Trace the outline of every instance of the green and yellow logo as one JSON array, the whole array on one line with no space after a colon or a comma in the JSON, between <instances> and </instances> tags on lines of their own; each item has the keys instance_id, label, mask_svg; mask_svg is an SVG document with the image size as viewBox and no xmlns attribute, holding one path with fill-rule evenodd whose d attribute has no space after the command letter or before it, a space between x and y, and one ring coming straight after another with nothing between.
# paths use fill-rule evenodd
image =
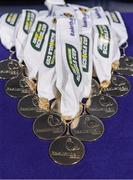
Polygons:
<instances>
[{"instance_id":1,"label":"green and yellow logo","mask_svg":"<svg viewBox=\"0 0 133 180\"><path fill-rule=\"evenodd\" d=\"M6 20L6 23L12 26L15 26L17 22L19 15L16 13L9 13L7 16L5 22Z\"/></svg>"},{"instance_id":2,"label":"green and yellow logo","mask_svg":"<svg viewBox=\"0 0 133 180\"><path fill-rule=\"evenodd\" d=\"M30 34L29 33L35 20L36 16L36 14L30 11L26 11L26 15L24 23L23 29L26 34Z\"/></svg>"},{"instance_id":3,"label":"green and yellow logo","mask_svg":"<svg viewBox=\"0 0 133 180\"><path fill-rule=\"evenodd\" d=\"M45 36L48 30L48 25L46 23L39 21L37 24L35 32L33 34L31 41L31 45L35 50L40 51L41 51L45 38Z\"/></svg>"},{"instance_id":4,"label":"green and yellow logo","mask_svg":"<svg viewBox=\"0 0 133 180\"><path fill-rule=\"evenodd\" d=\"M98 50L98 51L102 57L103 56L104 58L108 58L109 57L110 45L110 41L111 37L110 32L108 26L104 25L97 25L97 27L99 34Z\"/></svg>"},{"instance_id":5,"label":"green and yellow logo","mask_svg":"<svg viewBox=\"0 0 133 180\"><path fill-rule=\"evenodd\" d=\"M120 21L116 13L117 12L111 12L110 15L113 21L113 22L118 23L120 23Z\"/></svg>"},{"instance_id":6,"label":"green and yellow logo","mask_svg":"<svg viewBox=\"0 0 133 180\"><path fill-rule=\"evenodd\" d=\"M70 69L73 74L74 81L77 86L79 86L82 79L82 76L79 64L79 60L78 53L77 49L73 46L69 44L66 44L66 49L67 61Z\"/></svg>"},{"instance_id":7,"label":"green and yellow logo","mask_svg":"<svg viewBox=\"0 0 133 180\"><path fill-rule=\"evenodd\" d=\"M46 57L45 55L44 63L46 67L51 68L55 66L55 46L56 38L56 34L54 30L50 30L49 41L48 39L48 44L46 52Z\"/></svg>"},{"instance_id":8,"label":"green and yellow logo","mask_svg":"<svg viewBox=\"0 0 133 180\"><path fill-rule=\"evenodd\" d=\"M82 64L82 68L84 72L88 72L89 68L89 38L83 35L80 36L81 42L81 56Z\"/></svg>"}]
</instances>

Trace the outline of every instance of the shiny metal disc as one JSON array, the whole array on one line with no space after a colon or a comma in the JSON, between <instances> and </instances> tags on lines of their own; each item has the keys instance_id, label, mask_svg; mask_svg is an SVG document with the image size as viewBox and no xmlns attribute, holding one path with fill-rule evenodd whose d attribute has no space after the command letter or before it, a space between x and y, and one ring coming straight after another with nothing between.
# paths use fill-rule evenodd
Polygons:
<instances>
[{"instance_id":1,"label":"shiny metal disc","mask_svg":"<svg viewBox=\"0 0 133 180\"><path fill-rule=\"evenodd\" d=\"M116 114L118 109L118 105L116 101L111 97L106 95L100 94L100 95L92 97L91 102L91 106L87 109L86 110L89 114L93 115L99 118L107 118L111 117Z\"/></svg>"},{"instance_id":2,"label":"shiny metal disc","mask_svg":"<svg viewBox=\"0 0 133 180\"><path fill-rule=\"evenodd\" d=\"M107 95L117 97L126 95L130 90L131 88L131 86L128 80L125 78L121 76L117 75L113 75L112 77L110 86L105 90L107 91L105 91Z\"/></svg>"},{"instance_id":3,"label":"shiny metal disc","mask_svg":"<svg viewBox=\"0 0 133 180\"><path fill-rule=\"evenodd\" d=\"M17 108L19 113L23 116L27 118L36 118L42 114L46 112L47 111L43 111L45 110L39 108L38 103L38 97L39 96L35 95L31 94L33 95L28 95L26 96L21 99L20 100L18 104L18 107Z\"/></svg>"},{"instance_id":4,"label":"shiny metal disc","mask_svg":"<svg viewBox=\"0 0 133 180\"><path fill-rule=\"evenodd\" d=\"M94 141L98 139L103 136L104 130L104 126L101 120L96 117L92 115L85 114L81 116L80 119L78 126L74 129L71 129L71 131L72 135L82 141Z\"/></svg>"},{"instance_id":5,"label":"shiny metal disc","mask_svg":"<svg viewBox=\"0 0 133 180\"><path fill-rule=\"evenodd\" d=\"M16 77L11 79L6 83L5 88L6 93L10 96L16 98L20 98L30 94L34 94L33 93L29 87L26 82L26 77L25 77L21 75L20 75Z\"/></svg>"},{"instance_id":6,"label":"shiny metal disc","mask_svg":"<svg viewBox=\"0 0 133 180\"><path fill-rule=\"evenodd\" d=\"M57 138L58 137L59 137L64 134L66 130L66 126L61 120L61 118L59 114L50 112L49 113L45 113L36 119L33 125L33 131L35 135L41 139L46 140L52 140Z\"/></svg>"},{"instance_id":7,"label":"shiny metal disc","mask_svg":"<svg viewBox=\"0 0 133 180\"><path fill-rule=\"evenodd\" d=\"M93 78L92 79L92 86L91 95L94 96L99 95L100 91L99 90L99 85L97 81Z\"/></svg>"},{"instance_id":8,"label":"shiny metal disc","mask_svg":"<svg viewBox=\"0 0 133 180\"><path fill-rule=\"evenodd\" d=\"M15 76L18 76L19 75L21 71L21 67L19 65L18 61L9 59L4 60L0 61L0 79L9 79Z\"/></svg>"},{"instance_id":9,"label":"shiny metal disc","mask_svg":"<svg viewBox=\"0 0 133 180\"><path fill-rule=\"evenodd\" d=\"M133 57L126 57L128 56L121 58L120 61L120 65L117 71L116 72L121 75L125 75L126 77L126 75L131 76L133 76Z\"/></svg>"},{"instance_id":10,"label":"shiny metal disc","mask_svg":"<svg viewBox=\"0 0 133 180\"><path fill-rule=\"evenodd\" d=\"M54 162L59 164L62 165L72 165L77 163L82 160L83 156L84 158L85 150L84 146L81 141L76 138L72 136L63 136L57 139L53 142L51 144L49 148L49 154L51 158Z\"/></svg>"}]
</instances>

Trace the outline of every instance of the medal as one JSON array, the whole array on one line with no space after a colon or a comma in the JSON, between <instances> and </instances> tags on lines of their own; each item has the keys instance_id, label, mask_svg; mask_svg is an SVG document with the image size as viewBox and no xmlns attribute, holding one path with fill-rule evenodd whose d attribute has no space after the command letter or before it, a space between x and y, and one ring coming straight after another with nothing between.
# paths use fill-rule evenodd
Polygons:
<instances>
[{"instance_id":1,"label":"medal","mask_svg":"<svg viewBox=\"0 0 133 180\"><path fill-rule=\"evenodd\" d=\"M18 112L23 116L27 118L35 118L39 116L45 112L43 109L40 109L38 104L39 100L38 96L33 94L29 95L28 95L24 97L19 101L18 105L17 109L18 107Z\"/></svg>"},{"instance_id":2,"label":"medal","mask_svg":"<svg viewBox=\"0 0 133 180\"><path fill-rule=\"evenodd\" d=\"M33 131L35 135L41 139L46 140L50 140L55 139L60 136L63 135L66 129L66 128L65 124L61 121L61 118L59 114L57 113L47 112L49 113L45 113L36 119L33 125Z\"/></svg>"},{"instance_id":3,"label":"medal","mask_svg":"<svg viewBox=\"0 0 133 180\"><path fill-rule=\"evenodd\" d=\"M130 84L128 80L121 76L115 75L115 76L113 75L111 80L111 84L109 86L105 91L106 94L110 96L115 96L117 97L126 95L130 90L131 88Z\"/></svg>"},{"instance_id":4,"label":"medal","mask_svg":"<svg viewBox=\"0 0 133 180\"><path fill-rule=\"evenodd\" d=\"M15 52L13 49L15 46L15 38L16 40L15 34L17 23L18 25L19 14L15 13L7 13L3 15L2 14L1 19L0 36L1 42L4 47L9 50L11 54L10 55L8 59L0 61L0 79L9 79L13 77L18 75L21 71L18 61L17 61L13 59L13 54L14 56Z\"/></svg>"},{"instance_id":5,"label":"medal","mask_svg":"<svg viewBox=\"0 0 133 180\"><path fill-rule=\"evenodd\" d=\"M125 56L120 59L120 63L119 67L116 71L117 73L121 75L125 75L126 77L126 75L131 76L133 75L133 57L129 57Z\"/></svg>"},{"instance_id":6,"label":"medal","mask_svg":"<svg viewBox=\"0 0 133 180\"><path fill-rule=\"evenodd\" d=\"M92 79L92 87L91 94L92 92L91 96L94 96L99 95L100 91L99 90L99 85L97 81L93 78Z\"/></svg>"},{"instance_id":7,"label":"medal","mask_svg":"<svg viewBox=\"0 0 133 180\"><path fill-rule=\"evenodd\" d=\"M52 142L49 148L49 154L52 160L56 163L62 165L72 165L78 163L84 157L85 151L84 145L81 142L81 141L74 137L70 135L69 128L69 124L67 127L67 135L56 139L54 142Z\"/></svg>"},{"instance_id":8,"label":"medal","mask_svg":"<svg viewBox=\"0 0 133 180\"><path fill-rule=\"evenodd\" d=\"M102 122L96 117L91 115L85 114L81 116L80 119L78 126L74 129L71 129L71 132L73 136L81 140L82 141L94 141L98 139L103 135L104 131L104 126Z\"/></svg>"},{"instance_id":9,"label":"medal","mask_svg":"<svg viewBox=\"0 0 133 180\"><path fill-rule=\"evenodd\" d=\"M107 118L111 117L116 114L117 110L118 110L118 106L116 101L111 97L103 94L100 94L100 95L92 97L91 99L91 103L90 107L85 110L90 114L98 117L99 118Z\"/></svg>"},{"instance_id":10,"label":"medal","mask_svg":"<svg viewBox=\"0 0 133 180\"><path fill-rule=\"evenodd\" d=\"M9 59L4 60L0 61L0 79L9 79L15 76L18 76L20 74L21 70L21 69L18 62L15 60L9 58Z\"/></svg>"},{"instance_id":11,"label":"medal","mask_svg":"<svg viewBox=\"0 0 133 180\"><path fill-rule=\"evenodd\" d=\"M30 88L26 82L27 80L26 76L25 78L21 73L20 75L16 77L11 79L6 83L5 88L6 93L10 96L16 98L20 98L30 94L33 94L33 92Z\"/></svg>"}]
</instances>

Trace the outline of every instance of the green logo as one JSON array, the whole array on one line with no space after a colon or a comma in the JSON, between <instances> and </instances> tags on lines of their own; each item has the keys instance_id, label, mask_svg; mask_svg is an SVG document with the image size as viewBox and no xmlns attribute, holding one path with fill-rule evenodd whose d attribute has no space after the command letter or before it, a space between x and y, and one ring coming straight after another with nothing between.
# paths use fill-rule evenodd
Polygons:
<instances>
[{"instance_id":1,"label":"green logo","mask_svg":"<svg viewBox=\"0 0 133 180\"><path fill-rule=\"evenodd\" d=\"M97 25L97 27L99 34L98 50L98 51L102 57L103 56L104 58L108 58L109 57L110 45L110 39L111 37L110 32L108 26L104 25Z\"/></svg>"},{"instance_id":2,"label":"green logo","mask_svg":"<svg viewBox=\"0 0 133 180\"><path fill-rule=\"evenodd\" d=\"M55 47L56 35L54 30L50 30L50 33L48 43L46 54L44 61L45 66L49 68L50 68L54 67L55 63Z\"/></svg>"},{"instance_id":3,"label":"green logo","mask_svg":"<svg viewBox=\"0 0 133 180\"><path fill-rule=\"evenodd\" d=\"M9 13L6 18L6 23L12 26L15 26L17 22L19 15L16 13Z\"/></svg>"},{"instance_id":4,"label":"green logo","mask_svg":"<svg viewBox=\"0 0 133 180\"><path fill-rule=\"evenodd\" d=\"M30 11L26 11L26 15L24 24L23 29L26 34L29 34L30 31L34 22L36 17L35 13L34 13Z\"/></svg>"},{"instance_id":5,"label":"green logo","mask_svg":"<svg viewBox=\"0 0 133 180\"><path fill-rule=\"evenodd\" d=\"M39 21L37 24L35 32L33 34L31 41L31 45L35 50L40 51L41 51L45 38L46 32L47 34L48 26L46 23Z\"/></svg>"},{"instance_id":6,"label":"green logo","mask_svg":"<svg viewBox=\"0 0 133 180\"><path fill-rule=\"evenodd\" d=\"M89 38L85 36L82 35L80 36L81 40L81 54L82 64L82 68L84 72L88 72L89 68Z\"/></svg>"},{"instance_id":7,"label":"green logo","mask_svg":"<svg viewBox=\"0 0 133 180\"><path fill-rule=\"evenodd\" d=\"M111 12L110 14L113 21L113 22L117 23L121 23L116 13L117 12Z\"/></svg>"},{"instance_id":8,"label":"green logo","mask_svg":"<svg viewBox=\"0 0 133 180\"><path fill-rule=\"evenodd\" d=\"M77 49L73 46L69 44L66 44L66 49L67 61L70 69L73 74L75 84L78 86L79 86L82 79L82 76L79 65L79 60L78 53Z\"/></svg>"}]
</instances>

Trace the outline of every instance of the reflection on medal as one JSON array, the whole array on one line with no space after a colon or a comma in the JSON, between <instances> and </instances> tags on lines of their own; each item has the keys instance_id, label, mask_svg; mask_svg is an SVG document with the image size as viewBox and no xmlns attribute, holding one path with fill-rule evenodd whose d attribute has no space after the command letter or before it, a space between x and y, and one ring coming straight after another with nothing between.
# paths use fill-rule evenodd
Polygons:
<instances>
[{"instance_id":1,"label":"reflection on medal","mask_svg":"<svg viewBox=\"0 0 133 180\"><path fill-rule=\"evenodd\" d=\"M52 160L57 163L61 165L72 165L77 163L84 157L85 151L84 146L81 142L81 141L76 138L72 136L64 136L55 140L50 146L49 150L49 154Z\"/></svg>"},{"instance_id":2,"label":"reflection on medal","mask_svg":"<svg viewBox=\"0 0 133 180\"><path fill-rule=\"evenodd\" d=\"M18 112L23 116L27 118L36 118L41 115L41 114L45 112L44 110L39 108L38 103L38 99L39 99L37 95L31 94L32 95L28 95L24 97L19 101L18 105L17 109L18 107Z\"/></svg>"},{"instance_id":3,"label":"reflection on medal","mask_svg":"<svg viewBox=\"0 0 133 180\"><path fill-rule=\"evenodd\" d=\"M65 125L61 120L61 119L60 115L56 113L48 112L49 113L45 113L36 119L33 125L33 131L35 135L41 139L48 140L56 139L58 137L64 134L65 130L66 130L66 126Z\"/></svg>"},{"instance_id":4,"label":"reflection on medal","mask_svg":"<svg viewBox=\"0 0 133 180\"><path fill-rule=\"evenodd\" d=\"M121 76L115 75L116 76L112 76L111 82L110 86L105 90L107 91L105 91L107 95L111 96L115 96L117 97L125 95L129 92L131 88L130 84L128 80Z\"/></svg>"},{"instance_id":5,"label":"reflection on medal","mask_svg":"<svg viewBox=\"0 0 133 180\"><path fill-rule=\"evenodd\" d=\"M103 135L104 131L104 126L101 120L100 121L97 117L90 115L85 114L81 116L80 119L78 126L74 129L71 129L71 132L73 136L81 140L82 141L94 141L98 139Z\"/></svg>"},{"instance_id":6,"label":"reflection on medal","mask_svg":"<svg viewBox=\"0 0 133 180\"><path fill-rule=\"evenodd\" d=\"M19 65L18 61L10 59L8 59L0 61L0 79L9 79L15 76L18 76L20 74L21 70L20 66Z\"/></svg>"},{"instance_id":7,"label":"reflection on medal","mask_svg":"<svg viewBox=\"0 0 133 180\"><path fill-rule=\"evenodd\" d=\"M94 96L99 95L99 85L97 81L93 78L92 79L92 86L91 95Z\"/></svg>"},{"instance_id":8,"label":"reflection on medal","mask_svg":"<svg viewBox=\"0 0 133 180\"><path fill-rule=\"evenodd\" d=\"M91 102L91 106L87 109L85 110L90 114L96 116L100 118L108 118L116 114L116 113L118 109L118 105L116 101L111 97L106 95L100 94L101 95L92 97Z\"/></svg>"},{"instance_id":9,"label":"reflection on medal","mask_svg":"<svg viewBox=\"0 0 133 180\"><path fill-rule=\"evenodd\" d=\"M19 76L11 79L6 83L5 88L6 93L10 96L16 98L20 98L25 96L29 94L32 94L33 93L26 82L26 77L24 77L24 76L20 74Z\"/></svg>"},{"instance_id":10,"label":"reflection on medal","mask_svg":"<svg viewBox=\"0 0 133 180\"><path fill-rule=\"evenodd\" d=\"M133 74L133 57L128 57L126 56L120 59L120 65L117 71L116 72L121 75L125 75L132 76Z\"/></svg>"}]
</instances>

